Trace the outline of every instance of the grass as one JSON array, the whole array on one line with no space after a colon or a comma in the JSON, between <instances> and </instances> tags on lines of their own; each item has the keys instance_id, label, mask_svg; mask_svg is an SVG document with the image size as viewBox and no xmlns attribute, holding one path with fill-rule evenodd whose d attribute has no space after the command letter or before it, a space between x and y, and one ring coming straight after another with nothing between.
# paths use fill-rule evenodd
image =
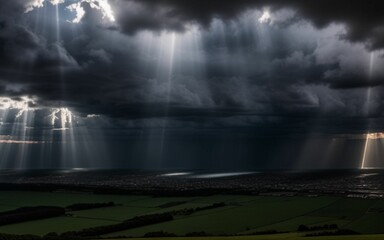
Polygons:
<instances>
[{"instance_id":1,"label":"grass","mask_svg":"<svg viewBox=\"0 0 384 240\"><path fill-rule=\"evenodd\" d=\"M12 234L23 234L44 235L50 232L62 233L67 231L80 230L84 228L100 226L104 225L113 224L113 222L109 221L101 220L89 219L66 217L58 217L56 218L46 219L27 222L16 224L1 226L0 231L1 233Z\"/></svg>"},{"instance_id":2,"label":"grass","mask_svg":"<svg viewBox=\"0 0 384 240\"><path fill-rule=\"evenodd\" d=\"M158 240L170 240L168 239L177 240L307 240L305 239L314 240L380 240L384 239L384 235L369 235L347 236L336 236L316 237L312 237L308 238L294 233L288 234L280 234L264 236L246 236L242 237L238 236L232 237L203 237L183 238L179 237L175 238L155 238ZM128 239L131 240L150 240L150 238L141 238L137 239L133 238ZM109 239L112 240L126 240L120 238L118 239Z\"/></svg>"},{"instance_id":3,"label":"grass","mask_svg":"<svg viewBox=\"0 0 384 240\"><path fill-rule=\"evenodd\" d=\"M343 220L340 220L331 218L323 217L304 216L300 216L285 221L257 228L242 232L239 233L242 234L251 234L256 232L260 232L279 229L277 230L284 232L288 231L289 232L293 232L297 231L299 225L303 224L303 223L308 226L316 226L328 224L337 224L338 226L346 224L347 222Z\"/></svg>"},{"instance_id":4,"label":"grass","mask_svg":"<svg viewBox=\"0 0 384 240\"><path fill-rule=\"evenodd\" d=\"M196 198L196 199L192 201L195 203L201 203L210 205L218 202L224 202L229 203L233 202L242 203L255 200L255 197L253 196L232 195L215 195L213 196L209 196Z\"/></svg>"},{"instance_id":5,"label":"grass","mask_svg":"<svg viewBox=\"0 0 384 240\"><path fill-rule=\"evenodd\" d=\"M64 207L76 203L99 203L108 202L112 201L119 204L126 204L144 199L149 199L152 197L144 196L129 196L107 195L98 195L92 194L80 193L42 192L35 192L13 191L2 191L0 194L0 206L9 206L14 208L28 206L39 206L44 205L57 206Z\"/></svg>"},{"instance_id":6,"label":"grass","mask_svg":"<svg viewBox=\"0 0 384 240\"><path fill-rule=\"evenodd\" d=\"M384 223L383 218L384 220L384 214L382 213L368 213L363 216L362 217L357 219L357 220L345 225L346 228L353 229L359 232L367 234L382 233L384 233Z\"/></svg>"},{"instance_id":7,"label":"grass","mask_svg":"<svg viewBox=\"0 0 384 240\"><path fill-rule=\"evenodd\" d=\"M149 198L142 199L138 201L134 201L129 203L130 206L141 207L148 207L157 208L162 205L172 202L178 202L183 201L187 202L192 201L197 198L173 197L174 198L161 197L147 197Z\"/></svg>"},{"instance_id":8,"label":"grass","mask_svg":"<svg viewBox=\"0 0 384 240\"><path fill-rule=\"evenodd\" d=\"M163 231L183 235L192 232L197 232L204 231L211 234L237 234L249 230L285 221L305 214L321 208L333 203L337 199L331 198L284 198L254 197L253 201L247 201L245 205L234 205L222 208L204 211L182 218L177 219L173 221L120 232L108 235L106 236L142 236L146 233L151 232ZM234 204L234 198L229 201ZM295 228L297 229L298 225Z\"/></svg>"},{"instance_id":9,"label":"grass","mask_svg":"<svg viewBox=\"0 0 384 240\"><path fill-rule=\"evenodd\" d=\"M236 237L227 239L280 239L293 239L301 237L295 232L300 224L311 226L321 226L327 224L336 224L343 229L349 229L365 234L376 233L374 234L384 233L384 200L374 200L326 197L309 198L303 197L265 197L253 196L221 195L202 197L157 197L141 196L101 195L61 192L49 193L6 191L0 193L0 212L14 209L19 207L48 205L64 207L76 203L100 203L114 201L118 206L70 212L71 216L61 217L27 222L0 227L0 233L19 234L31 234L42 235L52 232L62 233L68 231L80 230L85 228L118 223L133 217L146 214L159 213L189 208L203 207L220 202L225 202L227 206L215 209L202 211L186 216L178 216L172 221L105 235L104 237L129 236L136 237L143 236L149 232L163 231L183 235L188 233L205 231L210 234L248 234L270 230L276 230L282 232L294 232L290 234L263 236L255 236L250 238ZM373 236L338 238L325 237L321 238L325 240L332 239L377 239ZM182 204L163 208L159 206L174 202L186 202ZM192 238L196 240L205 238ZM208 238L212 240L216 238Z\"/></svg>"},{"instance_id":10,"label":"grass","mask_svg":"<svg viewBox=\"0 0 384 240\"><path fill-rule=\"evenodd\" d=\"M94 209L81 211L71 212L71 214L75 217L87 218L96 219L100 219L120 222L134 217L137 216L144 215L148 213L152 212L155 210L152 208L134 207L116 206L114 207L110 207Z\"/></svg>"},{"instance_id":11,"label":"grass","mask_svg":"<svg viewBox=\"0 0 384 240\"><path fill-rule=\"evenodd\" d=\"M363 215L373 206L378 203L378 200L355 199L342 198L330 205L325 208L320 209L310 214L312 216L317 216L330 217L339 219L350 220L354 220L359 217Z\"/></svg>"}]
</instances>

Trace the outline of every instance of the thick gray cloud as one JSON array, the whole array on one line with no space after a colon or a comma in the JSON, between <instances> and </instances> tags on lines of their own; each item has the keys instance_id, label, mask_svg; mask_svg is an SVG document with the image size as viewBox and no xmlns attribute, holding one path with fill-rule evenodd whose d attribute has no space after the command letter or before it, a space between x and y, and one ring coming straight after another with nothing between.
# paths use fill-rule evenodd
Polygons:
<instances>
[{"instance_id":1,"label":"thick gray cloud","mask_svg":"<svg viewBox=\"0 0 384 240\"><path fill-rule=\"evenodd\" d=\"M297 13L287 22L293 22L303 19L311 21L317 27L322 28L332 23L340 23L347 25L347 31L344 37L352 41L361 42L365 42L368 47L374 49L379 49L384 47L384 39L383 28L384 18L381 13L384 7L382 2L375 0L363 1L353 0L355 1L342 0L337 2L328 0L324 1L311 1L299 0L279 1L250 0L228 1L206 1L202 0L192 1L164 0L157 1L145 0L136 1L132 0L118 1L114 1L118 15L117 19L122 31L130 34L143 29L156 30L164 29L181 30L189 23L199 23L204 26L209 26L213 18L219 18L227 20L231 20L237 17L241 13L250 9L256 9L269 8L273 10L288 8L293 10Z\"/></svg>"},{"instance_id":2,"label":"thick gray cloud","mask_svg":"<svg viewBox=\"0 0 384 240\"><path fill-rule=\"evenodd\" d=\"M5 1L1 2L0 47L0 78L2 95L18 96L35 94L39 99L39 104L55 106L66 105L83 114L100 114L129 121L133 120L168 116L176 119L187 126L246 126L250 116L257 118L261 116L278 116L283 122L288 117L296 116L300 119L323 117L364 117L368 112L362 109L367 105L367 87L374 87L369 115L381 117L382 103L380 91L383 82L384 72L378 67L384 62L379 52L383 45L381 4L377 1L283 1L236 1L110 0L115 15L116 23L101 19L101 14L86 3L81 4L87 12L79 25L66 21L73 17L64 4L59 6L60 19L56 22L55 7L48 3L43 7L24 13L32 1ZM259 19L266 9L271 13L271 21L260 23ZM176 37L174 50L171 45L173 31ZM370 52L373 48L377 51L372 58Z\"/></svg>"}]
</instances>

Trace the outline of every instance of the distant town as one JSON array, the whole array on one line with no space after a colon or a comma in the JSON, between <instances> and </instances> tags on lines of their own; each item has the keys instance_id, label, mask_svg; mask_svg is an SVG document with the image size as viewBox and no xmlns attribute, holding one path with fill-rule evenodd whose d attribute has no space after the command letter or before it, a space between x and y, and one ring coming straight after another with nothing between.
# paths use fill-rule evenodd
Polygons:
<instances>
[{"instance_id":1,"label":"distant town","mask_svg":"<svg viewBox=\"0 0 384 240\"><path fill-rule=\"evenodd\" d=\"M223 194L237 194L267 196L306 196L310 197L325 196L336 196L356 198L379 199L384 197L384 172L379 170L345 170L302 172L269 172L227 173L175 172L141 172L119 171L85 171L2 171L0 177L0 190L7 190L67 191L75 191L111 194L140 194L158 196L185 196Z\"/></svg>"}]
</instances>

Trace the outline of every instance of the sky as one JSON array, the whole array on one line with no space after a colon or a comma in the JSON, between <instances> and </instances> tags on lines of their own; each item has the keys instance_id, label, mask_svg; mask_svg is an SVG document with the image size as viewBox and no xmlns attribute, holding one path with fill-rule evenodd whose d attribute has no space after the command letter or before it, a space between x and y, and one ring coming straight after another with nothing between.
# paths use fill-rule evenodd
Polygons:
<instances>
[{"instance_id":1,"label":"sky","mask_svg":"<svg viewBox=\"0 0 384 240\"><path fill-rule=\"evenodd\" d=\"M218 169L235 171L273 169L373 168L384 166L380 159L383 153L384 123L384 67L384 4L377 0L358 1L354 0L284 0L267 1L263 0L62 0L13 0L0 2L0 168L121 168L154 170L163 169Z\"/></svg>"}]
</instances>

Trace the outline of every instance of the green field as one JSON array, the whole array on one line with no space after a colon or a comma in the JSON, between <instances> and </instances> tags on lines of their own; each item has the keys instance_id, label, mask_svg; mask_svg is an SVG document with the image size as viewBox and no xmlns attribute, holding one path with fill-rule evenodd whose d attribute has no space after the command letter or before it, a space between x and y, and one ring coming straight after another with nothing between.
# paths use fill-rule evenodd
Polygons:
<instances>
[{"instance_id":1,"label":"green field","mask_svg":"<svg viewBox=\"0 0 384 240\"><path fill-rule=\"evenodd\" d=\"M137 202L143 199L148 199L148 196L126 196L104 195L99 195L83 193L59 192L50 193L46 192L5 191L0 191L0 206L9 206L13 207L32 206L45 205L62 206L66 206L75 203L103 202L113 201L119 204L127 204L131 202Z\"/></svg>"},{"instance_id":2,"label":"green field","mask_svg":"<svg viewBox=\"0 0 384 240\"><path fill-rule=\"evenodd\" d=\"M204 197L164 197L113 195L100 195L81 193L60 192L48 193L31 192L3 191L0 195L0 212L27 206L66 206L78 203L98 203L115 202L116 206L79 211L67 212L67 216L31 221L15 224L0 226L0 233L15 234L32 234L42 236L51 232L61 233L69 231L75 231L92 227L116 224L128 219L146 214L161 213L184 209L204 207L221 202L225 202L227 206L196 212L190 215L177 216L171 221L104 235L104 238L114 238L119 236L130 237L141 237L148 233L161 231L176 234L181 236L194 232L203 232L213 235L251 235L255 233L269 231L288 232L284 234L245 237L233 237L227 239L291 239L300 238L303 234L297 233L298 226L303 224L309 227L337 224L339 228L352 230L362 234L379 234L384 233L384 200L374 200L331 197L273 197L230 195L220 195ZM361 236L355 237L323 237L320 239L377 239L378 235ZM192 238L196 240L205 238ZM318 239L314 237L310 239Z\"/></svg>"},{"instance_id":3,"label":"green field","mask_svg":"<svg viewBox=\"0 0 384 240\"><path fill-rule=\"evenodd\" d=\"M187 233L204 231L211 234L237 234L252 230L255 232L260 228L264 228L267 230L277 230L267 226L290 220L304 215L325 207L339 200L338 199L326 197L313 198L257 197L250 199L248 197L239 197L235 198L231 198L226 202L230 205L222 208L199 212L186 217L180 218L173 221L164 223L116 233L107 236L142 236L146 233L151 232L163 231L182 235ZM293 226L290 230L295 231L300 224L306 223L305 221ZM227 198L218 196L213 200L218 202ZM248 199L243 202L244 198Z\"/></svg>"},{"instance_id":4,"label":"green field","mask_svg":"<svg viewBox=\"0 0 384 240\"><path fill-rule=\"evenodd\" d=\"M32 221L23 223L15 224L8 225L1 227L0 232L8 234L25 234L40 235L44 235L50 232L62 233L67 231L80 230L84 228L100 226L104 225L113 224L113 222L100 220L91 219L87 219L67 217L59 217L55 218Z\"/></svg>"},{"instance_id":5,"label":"green field","mask_svg":"<svg viewBox=\"0 0 384 240\"><path fill-rule=\"evenodd\" d=\"M257 236L234 237L204 237L182 238L171 238L173 240L299 240L308 239L298 235L299 234L278 234L280 235ZM384 239L384 235L360 235L358 236L342 236L320 237L314 237L308 238L311 240L380 240ZM137 239L131 238L128 240L150 240L150 238L141 238ZM164 240L169 239L169 238L155 238L159 240ZM109 239L112 240L123 240L121 239Z\"/></svg>"}]
</instances>

